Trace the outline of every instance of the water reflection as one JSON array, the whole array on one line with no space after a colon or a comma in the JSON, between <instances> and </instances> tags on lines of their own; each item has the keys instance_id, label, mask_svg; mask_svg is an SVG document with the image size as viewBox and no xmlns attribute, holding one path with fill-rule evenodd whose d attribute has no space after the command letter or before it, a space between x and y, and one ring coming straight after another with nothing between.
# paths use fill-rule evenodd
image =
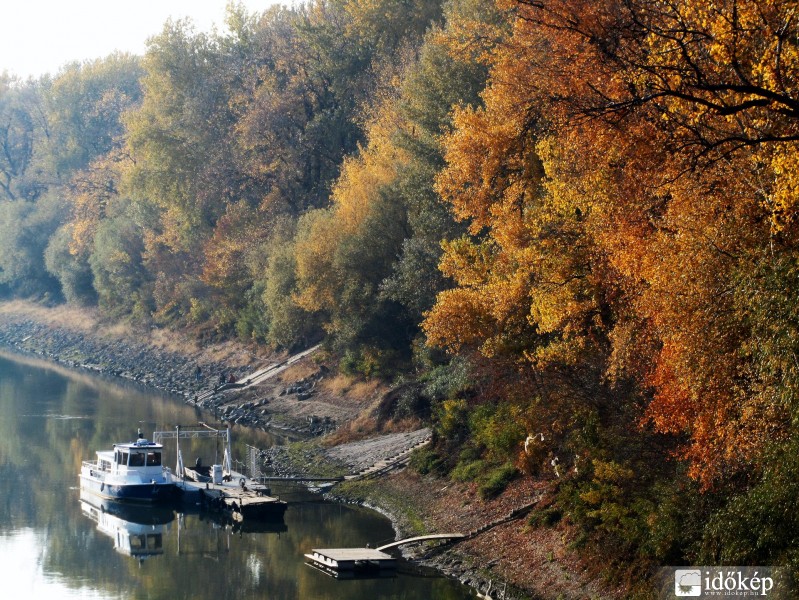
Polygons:
<instances>
[{"instance_id":1,"label":"water reflection","mask_svg":"<svg viewBox=\"0 0 799 600\"><path fill-rule=\"evenodd\" d=\"M89 503L82 501L81 506L84 514L96 522L98 531L110 537L114 543L114 549L122 554L142 560L156 555L163 554L163 539L165 528L164 524L158 524L150 525L128 520L110 513L106 513Z\"/></svg>"},{"instance_id":2,"label":"water reflection","mask_svg":"<svg viewBox=\"0 0 799 600\"><path fill-rule=\"evenodd\" d=\"M168 524L175 520L175 513L172 509L163 507L144 507L101 501L96 496L80 491L80 502L82 513L97 524L97 531L111 538L116 552L142 560L163 554L163 540Z\"/></svg>"},{"instance_id":3,"label":"water reflection","mask_svg":"<svg viewBox=\"0 0 799 600\"><path fill-rule=\"evenodd\" d=\"M41 598L163 599L190 598L198 600L235 598L360 599L430 598L456 600L470 597L469 590L450 580L403 573L390 580L336 581L304 565L303 553L318 547L359 547L394 537L389 521L372 511L324 502L304 492L290 495L284 490L274 490L291 503L282 522L255 526L249 523L237 528L199 513L123 514L81 501L77 482L81 462L94 456L95 451L135 437L138 426L148 433L198 421L194 409L172 399L146 393L138 388L63 370L35 361L11 359L0 355L0 577L5 582L13 581L16 594L30 600ZM233 455L243 457L245 444L264 448L276 441L265 434L235 429Z\"/></svg>"}]
</instances>

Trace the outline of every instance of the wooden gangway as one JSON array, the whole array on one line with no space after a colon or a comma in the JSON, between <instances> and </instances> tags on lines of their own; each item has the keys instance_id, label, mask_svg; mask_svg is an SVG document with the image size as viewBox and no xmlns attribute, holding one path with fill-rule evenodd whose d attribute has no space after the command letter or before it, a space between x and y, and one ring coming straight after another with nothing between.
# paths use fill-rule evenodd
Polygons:
<instances>
[{"instance_id":1,"label":"wooden gangway","mask_svg":"<svg viewBox=\"0 0 799 600\"><path fill-rule=\"evenodd\" d=\"M433 540L451 539L449 540L460 539L467 537L463 534L459 533L443 533L441 534L432 534L408 538L390 543L376 548L376 550L381 552L407 544Z\"/></svg>"},{"instance_id":2,"label":"wooden gangway","mask_svg":"<svg viewBox=\"0 0 799 600\"><path fill-rule=\"evenodd\" d=\"M308 475L298 475L296 476L260 476L253 478L259 482L267 482L271 483L278 482L318 482L322 483L341 482L345 480L345 476L331 477L327 477Z\"/></svg>"}]
</instances>

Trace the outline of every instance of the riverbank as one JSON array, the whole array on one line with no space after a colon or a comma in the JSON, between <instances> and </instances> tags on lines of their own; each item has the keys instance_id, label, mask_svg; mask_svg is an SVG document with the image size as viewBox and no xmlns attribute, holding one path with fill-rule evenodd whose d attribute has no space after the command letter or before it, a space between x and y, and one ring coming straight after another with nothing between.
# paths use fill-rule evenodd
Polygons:
<instances>
[{"instance_id":1,"label":"riverbank","mask_svg":"<svg viewBox=\"0 0 799 600\"><path fill-rule=\"evenodd\" d=\"M222 374L237 381L283 360L288 356L258 353L240 343L202 344L178 333L156 329L142 331L103 322L93 311L63 307L50 309L23 302L0 303L0 346L19 353L38 356L74 369L82 369L124 378L181 397L183 401L214 412L217 418L249 427L281 427L316 436L338 428L334 444L329 436L293 448L276 450L270 458L274 467L281 472L323 470L328 474L351 472L400 452L423 439L418 423L394 424L377 435L371 416L388 390L379 383L356 381L336 376L320 355L308 357L261 384L243 389L233 387L217 392ZM432 566L484 593L491 583L494 597L550 599L623 598L624 594L603 584L595 570L590 570L568 546L573 533L563 523L547 529L530 526L527 514L546 493L547 483L527 478L516 479L500 497L488 501L480 499L476 486L404 470L377 478L348 482L334 488L335 499L367 505L391 517L399 536L433 532L461 532L473 535L443 552L421 548L412 557L422 564ZM419 440L402 432L403 427L416 429Z\"/></svg>"},{"instance_id":2,"label":"riverbank","mask_svg":"<svg viewBox=\"0 0 799 600\"><path fill-rule=\"evenodd\" d=\"M286 360L288 354L266 353L236 342L202 343L190 336L163 329L137 330L129 326L106 323L93 310L65 307L47 308L21 301L0 303L0 346L17 353L37 356L65 366L122 378L174 395L211 413L219 420L250 427L283 429L306 435L318 435L335 429L340 424L352 422L378 401L383 390L377 382L348 381L331 374L322 357L315 356L296 362L277 376L245 389L226 382L243 382L253 373Z\"/></svg>"}]
</instances>

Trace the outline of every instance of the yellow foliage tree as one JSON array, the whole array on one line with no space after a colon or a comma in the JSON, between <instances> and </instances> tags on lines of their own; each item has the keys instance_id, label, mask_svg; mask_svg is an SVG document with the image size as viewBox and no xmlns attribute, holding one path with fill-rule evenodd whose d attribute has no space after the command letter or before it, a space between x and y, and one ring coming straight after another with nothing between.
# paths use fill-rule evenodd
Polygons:
<instances>
[{"instance_id":1,"label":"yellow foliage tree","mask_svg":"<svg viewBox=\"0 0 799 600\"><path fill-rule=\"evenodd\" d=\"M438 178L438 189L458 217L469 221L472 238L446 244L441 268L457 285L441 295L423 323L430 342L456 350L472 345L490 357L503 353L524 358L546 375L568 367L604 373L605 382L634 381L641 398L652 398L641 418L662 432L687 435L684 456L690 459L691 473L706 485L755 466L768 441L787 434L790 401L776 402L779 369L752 334L758 330L780 339L784 353L791 333L742 298L765 293L762 287L772 274L766 258L770 252L775 263L796 254L796 144L799 134L796 3L781 1L672 2L560 0L543 3L532 0L512 3L513 36L492 53L491 83L483 94L484 107L458 110L453 132L445 138L447 166Z\"/></svg>"}]
</instances>

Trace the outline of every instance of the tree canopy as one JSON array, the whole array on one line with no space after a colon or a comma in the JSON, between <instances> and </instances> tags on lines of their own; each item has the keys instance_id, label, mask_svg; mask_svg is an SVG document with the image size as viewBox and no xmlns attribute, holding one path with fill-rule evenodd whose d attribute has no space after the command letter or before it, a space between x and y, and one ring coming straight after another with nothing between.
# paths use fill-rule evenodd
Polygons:
<instances>
[{"instance_id":1,"label":"tree canopy","mask_svg":"<svg viewBox=\"0 0 799 600\"><path fill-rule=\"evenodd\" d=\"M765 522L783 506L795 504L797 417L799 413L799 201L799 30L795 2L784 0L590 0L311 0L254 14L231 5L225 32L197 33L190 21L167 22L142 57L113 54L28 83L0 77L0 294L99 306L105 314L143 324L178 327L278 348L297 348L322 339L347 373L403 381L395 410L431 419L437 437L431 464L454 478L479 479L487 496L516 471L550 480L559 510L593 548L614 547L614 565L748 563L799 565L793 521L777 532ZM769 544L751 537L758 529L769 530ZM672 516L679 512L692 527L681 530ZM552 473L553 458L573 467Z\"/></svg>"}]
</instances>

